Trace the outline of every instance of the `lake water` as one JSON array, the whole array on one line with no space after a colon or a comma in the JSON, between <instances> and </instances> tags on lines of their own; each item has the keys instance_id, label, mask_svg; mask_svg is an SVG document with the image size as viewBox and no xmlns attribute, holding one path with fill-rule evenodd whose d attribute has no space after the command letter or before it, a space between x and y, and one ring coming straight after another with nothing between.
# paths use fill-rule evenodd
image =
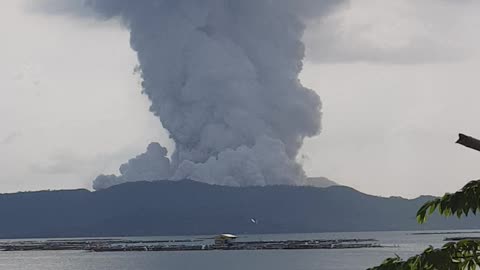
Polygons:
<instances>
[{"instance_id":1,"label":"lake water","mask_svg":"<svg viewBox=\"0 0 480 270\"><path fill-rule=\"evenodd\" d=\"M419 235L412 232L377 232L343 233L298 234L270 235L253 235L241 236L240 241L263 240L330 239L373 238L379 240L383 248L333 250L286 250L264 251L234 251L178 252L144 252L98 253L81 251L13 252L0 252L0 269L17 270L147 270L186 270L190 269L213 270L252 270L257 269L270 270L345 270L364 269L379 264L384 258L393 256L397 254L402 257L410 256L422 251L430 245L438 247L444 244L444 237L463 236L479 236L480 233L458 231L453 234L437 234ZM174 237L149 237L148 239L175 239ZM180 237L176 239L185 239L187 237Z\"/></svg>"}]
</instances>

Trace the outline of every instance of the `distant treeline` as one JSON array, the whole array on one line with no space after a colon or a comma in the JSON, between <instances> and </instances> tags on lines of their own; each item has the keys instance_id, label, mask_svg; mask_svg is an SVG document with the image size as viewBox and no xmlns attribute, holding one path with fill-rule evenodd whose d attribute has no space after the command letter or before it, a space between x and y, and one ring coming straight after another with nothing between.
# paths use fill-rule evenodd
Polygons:
<instances>
[{"instance_id":1,"label":"distant treeline","mask_svg":"<svg viewBox=\"0 0 480 270\"><path fill-rule=\"evenodd\" d=\"M166 181L128 183L97 192L85 190L32 192L0 195L0 238L65 237L183 235L198 235L224 233L287 233L353 231L415 230L438 229L472 229L479 228L480 220L473 217L459 221L453 218L447 219L436 216L427 225L418 225L415 218L416 210L431 197L423 197L413 200L398 198L384 198L364 194L348 187L337 186L326 188L282 186L254 187L241 188L209 185L197 182L184 180L176 182Z\"/></svg>"}]
</instances>

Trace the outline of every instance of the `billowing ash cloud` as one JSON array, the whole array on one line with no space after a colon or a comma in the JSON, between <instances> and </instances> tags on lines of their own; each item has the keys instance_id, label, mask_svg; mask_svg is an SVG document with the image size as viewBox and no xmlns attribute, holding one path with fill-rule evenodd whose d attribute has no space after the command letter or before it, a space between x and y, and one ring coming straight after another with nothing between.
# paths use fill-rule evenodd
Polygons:
<instances>
[{"instance_id":1,"label":"billowing ash cloud","mask_svg":"<svg viewBox=\"0 0 480 270\"><path fill-rule=\"evenodd\" d=\"M143 90L152 102L151 111L160 118L163 125L170 133L176 147L170 162L166 157L166 150L157 144L150 145L147 152L131 160L120 168L121 176L99 176L94 182L94 188L99 189L129 181L172 179L191 179L209 183L238 186L253 185L304 184L305 173L295 159L305 137L319 134L321 102L316 93L302 86L298 78L304 56L305 47L301 41L304 30L303 17L321 15L341 1L300 0L91 0L86 3L104 18L120 17L131 33L131 47L137 52L143 80Z\"/></svg>"},{"instance_id":2,"label":"billowing ash cloud","mask_svg":"<svg viewBox=\"0 0 480 270\"><path fill-rule=\"evenodd\" d=\"M167 157L167 149L156 143L151 143L148 147L146 153L137 156L121 166L119 170L122 176L108 175L102 175L96 178L93 183L93 188L96 190L104 189L117 184L142 180L167 179L171 176L172 172L171 171L170 161Z\"/></svg>"}]
</instances>

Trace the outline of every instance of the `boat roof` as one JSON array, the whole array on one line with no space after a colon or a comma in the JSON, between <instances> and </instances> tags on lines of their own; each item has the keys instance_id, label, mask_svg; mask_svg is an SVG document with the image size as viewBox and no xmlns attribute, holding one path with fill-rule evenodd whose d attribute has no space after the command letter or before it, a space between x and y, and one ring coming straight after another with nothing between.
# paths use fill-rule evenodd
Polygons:
<instances>
[{"instance_id":1,"label":"boat roof","mask_svg":"<svg viewBox=\"0 0 480 270\"><path fill-rule=\"evenodd\" d=\"M239 238L235 235L231 234L221 234L216 237L223 238L227 238L232 239Z\"/></svg>"}]
</instances>

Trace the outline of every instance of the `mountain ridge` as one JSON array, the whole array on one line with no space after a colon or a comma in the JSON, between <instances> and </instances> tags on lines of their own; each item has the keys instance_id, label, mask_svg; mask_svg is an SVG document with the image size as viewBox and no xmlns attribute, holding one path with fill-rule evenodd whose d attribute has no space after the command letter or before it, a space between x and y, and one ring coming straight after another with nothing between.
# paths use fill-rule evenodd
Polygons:
<instances>
[{"instance_id":1,"label":"mountain ridge","mask_svg":"<svg viewBox=\"0 0 480 270\"><path fill-rule=\"evenodd\" d=\"M254 234L261 233L296 233L354 231L421 230L432 229L473 229L479 227L475 219L470 217L461 221L435 216L425 225L417 225L415 217L416 210L425 202L426 198L411 199L379 197L362 193L350 187L336 186L325 188L298 186L237 187L218 186L187 180L179 181L131 182L94 192L82 189L61 191L46 191L28 192L0 195L0 238L84 237L183 235L201 235L225 232ZM258 223L250 222L254 218Z\"/></svg>"}]
</instances>

